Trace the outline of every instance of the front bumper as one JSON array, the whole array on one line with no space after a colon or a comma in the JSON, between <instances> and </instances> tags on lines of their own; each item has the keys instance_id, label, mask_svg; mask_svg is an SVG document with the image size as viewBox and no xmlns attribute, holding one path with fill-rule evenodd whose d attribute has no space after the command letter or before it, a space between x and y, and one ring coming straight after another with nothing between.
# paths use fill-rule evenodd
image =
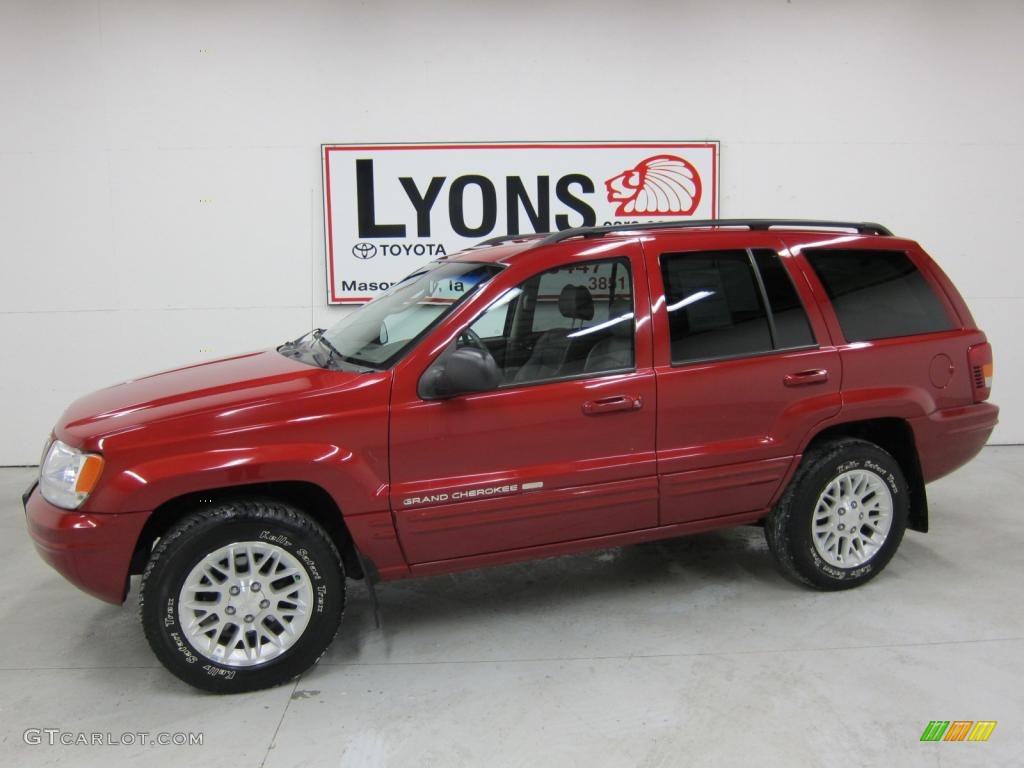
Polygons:
<instances>
[{"instance_id":1,"label":"front bumper","mask_svg":"<svg viewBox=\"0 0 1024 768\"><path fill-rule=\"evenodd\" d=\"M37 483L33 484L22 497L29 532L41 557L68 580L84 591L102 600L116 604L123 603L127 593L131 557L148 513L102 514L64 510L49 504L38 490Z\"/></svg>"}]
</instances>

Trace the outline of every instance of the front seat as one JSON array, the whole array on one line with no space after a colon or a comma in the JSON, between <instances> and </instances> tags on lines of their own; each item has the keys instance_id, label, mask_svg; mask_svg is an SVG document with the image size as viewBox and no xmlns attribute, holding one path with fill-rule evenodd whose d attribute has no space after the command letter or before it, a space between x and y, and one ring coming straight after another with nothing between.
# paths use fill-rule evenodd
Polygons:
<instances>
[{"instance_id":1,"label":"front seat","mask_svg":"<svg viewBox=\"0 0 1024 768\"><path fill-rule=\"evenodd\" d=\"M557 377L565 364L571 341L568 336L572 331L572 327L550 329L542 334L538 339L529 358L516 374L514 380L519 383ZM594 315L594 304L592 294L585 286L573 285L565 285L559 294L558 305L560 314L571 321L590 321Z\"/></svg>"},{"instance_id":2,"label":"front seat","mask_svg":"<svg viewBox=\"0 0 1024 768\"><path fill-rule=\"evenodd\" d=\"M616 300L610 305L610 319L625 317L627 318L613 324L610 329L610 335L596 343L588 354L584 368L586 372L619 370L634 367L634 326L631 300Z\"/></svg>"}]
</instances>

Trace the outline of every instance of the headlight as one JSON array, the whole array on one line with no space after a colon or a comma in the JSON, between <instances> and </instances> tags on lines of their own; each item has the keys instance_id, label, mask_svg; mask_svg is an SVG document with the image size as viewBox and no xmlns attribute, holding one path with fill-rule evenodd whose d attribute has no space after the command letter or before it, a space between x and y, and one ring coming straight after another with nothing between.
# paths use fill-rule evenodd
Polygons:
<instances>
[{"instance_id":1,"label":"headlight","mask_svg":"<svg viewBox=\"0 0 1024 768\"><path fill-rule=\"evenodd\" d=\"M82 452L58 440L53 440L43 460L40 470L40 489L44 498L53 505L66 509L75 509L81 505L96 486L105 462L99 455Z\"/></svg>"}]
</instances>

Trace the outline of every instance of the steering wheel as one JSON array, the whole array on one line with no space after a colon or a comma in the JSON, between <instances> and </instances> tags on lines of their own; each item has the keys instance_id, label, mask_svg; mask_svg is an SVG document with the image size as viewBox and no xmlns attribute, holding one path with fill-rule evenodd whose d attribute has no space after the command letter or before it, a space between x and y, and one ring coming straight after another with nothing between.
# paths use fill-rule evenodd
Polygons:
<instances>
[{"instance_id":1,"label":"steering wheel","mask_svg":"<svg viewBox=\"0 0 1024 768\"><path fill-rule=\"evenodd\" d=\"M456 340L456 347L472 347L477 349L482 352L486 360L489 360L497 365L492 353L477 333L467 326L459 335ZM497 367L501 370L501 366Z\"/></svg>"},{"instance_id":2,"label":"steering wheel","mask_svg":"<svg viewBox=\"0 0 1024 768\"><path fill-rule=\"evenodd\" d=\"M490 350L476 332L469 327L465 327L460 333L457 339L457 347L462 347L469 346L474 347L484 352L487 356L491 356ZM462 343L464 339L466 343Z\"/></svg>"}]
</instances>

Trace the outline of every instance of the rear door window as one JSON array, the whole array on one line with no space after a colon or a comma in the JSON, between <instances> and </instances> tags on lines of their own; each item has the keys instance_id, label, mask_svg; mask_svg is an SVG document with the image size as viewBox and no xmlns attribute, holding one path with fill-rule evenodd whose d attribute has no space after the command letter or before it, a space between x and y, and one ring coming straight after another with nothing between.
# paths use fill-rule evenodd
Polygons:
<instances>
[{"instance_id":1,"label":"rear door window","mask_svg":"<svg viewBox=\"0 0 1024 768\"><path fill-rule=\"evenodd\" d=\"M765 353L778 350L814 346L814 340L806 314L787 272L776 251L759 249L754 251L736 250L663 254L660 261L665 292L671 344L671 359L674 364Z\"/></svg>"},{"instance_id":2,"label":"rear door window","mask_svg":"<svg viewBox=\"0 0 1024 768\"><path fill-rule=\"evenodd\" d=\"M772 249L756 249L752 252L763 283L773 323L773 333L776 348L782 349L803 347L814 344L814 337L805 311L799 299L794 286L778 254Z\"/></svg>"},{"instance_id":3,"label":"rear door window","mask_svg":"<svg viewBox=\"0 0 1024 768\"><path fill-rule=\"evenodd\" d=\"M847 249L806 249L804 254L821 281L831 301L846 340L850 342L865 341L951 330L954 326L948 313L931 286L906 254L898 251Z\"/></svg>"}]
</instances>

